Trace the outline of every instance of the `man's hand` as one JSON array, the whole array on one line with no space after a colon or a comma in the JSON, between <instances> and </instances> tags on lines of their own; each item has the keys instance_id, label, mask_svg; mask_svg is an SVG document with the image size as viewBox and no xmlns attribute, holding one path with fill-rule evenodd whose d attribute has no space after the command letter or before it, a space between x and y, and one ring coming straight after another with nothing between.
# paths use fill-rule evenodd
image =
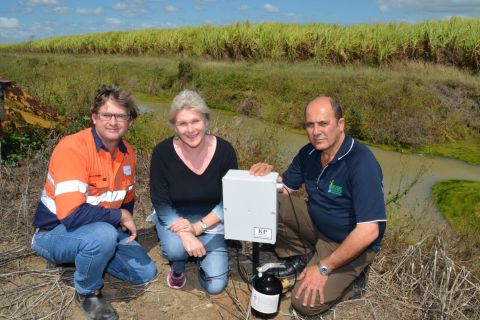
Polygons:
<instances>
[{"instance_id":1,"label":"man's hand","mask_svg":"<svg viewBox=\"0 0 480 320\"><path fill-rule=\"evenodd\" d=\"M198 238L191 233L189 232L179 232L178 235L180 238L185 249L189 255L189 256L193 256L198 258L202 257L206 255L206 251L203 245Z\"/></svg>"},{"instance_id":2,"label":"man's hand","mask_svg":"<svg viewBox=\"0 0 480 320\"><path fill-rule=\"evenodd\" d=\"M169 227L171 231L177 234L180 232L190 232L196 236L196 232L194 227L192 223L188 220L184 218L181 217L172 222Z\"/></svg>"},{"instance_id":3,"label":"man's hand","mask_svg":"<svg viewBox=\"0 0 480 320\"><path fill-rule=\"evenodd\" d=\"M256 176L263 176L268 174L273 171L273 166L269 164L265 163L257 163L253 165L252 165L249 171L250 174Z\"/></svg>"},{"instance_id":4,"label":"man's hand","mask_svg":"<svg viewBox=\"0 0 480 320\"><path fill-rule=\"evenodd\" d=\"M122 228L123 231L129 231L130 235L127 239L126 242L127 244L130 243L135 240L135 239L137 235L137 229L132 216L130 212L128 210L124 209L120 209L121 211L121 215L120 224Z\"/></svg>"},{"instance_id":5,"label":"man's hand","mask_svg":"<svg viewBox=\"0 0 480 320\"><path fill-rule=\"evenodd\" d=\"M307 306L314 307L316 300L318 294L319 300L322 305L324 302L324 289L328 276L321 275L317 265L313 265L307 266L299 276L298 279L301 283L295 293L295 298L298 299L301 297L302 291L305 291L303 300L302 305Z\"/></svg>"}]
</instances>

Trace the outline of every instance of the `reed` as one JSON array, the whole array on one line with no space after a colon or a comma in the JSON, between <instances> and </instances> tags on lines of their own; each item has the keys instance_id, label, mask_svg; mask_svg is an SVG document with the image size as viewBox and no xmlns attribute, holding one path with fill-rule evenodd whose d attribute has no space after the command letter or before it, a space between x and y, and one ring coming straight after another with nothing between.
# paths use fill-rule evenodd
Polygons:
<instances>
[{"instance_id":1,"label":"reed","mask_svg":"<svg viewBox=\"0 0 480 320\"><path fill-rule=\"evenodd\" d=\"M480 19L471 19L455 17L448 20L429 20L416 24L402 23L362 24L347 26L327 24L242 23L220 26L204 26L173 29L149 29L133 31L111 32L58 37L29 42L0 46L1 51L45 52L52 53L145 55L158 56L203 57L221 59L263 61L313 61L324 64L345 64L358 63L376 66L395 61L416 60L459 66L478 71L480 67L480 43L479 39Z\"/></svg>"}]
</instances>

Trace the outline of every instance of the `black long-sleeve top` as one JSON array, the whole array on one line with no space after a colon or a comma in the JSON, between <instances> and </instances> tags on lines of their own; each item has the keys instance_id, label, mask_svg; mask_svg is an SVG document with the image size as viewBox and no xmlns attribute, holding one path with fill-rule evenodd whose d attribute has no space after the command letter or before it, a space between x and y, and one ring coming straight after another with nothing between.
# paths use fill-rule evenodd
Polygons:
<instances>
[{"instance_id":1,"label":"black long-sleeve top","mask_svg":"<svg viewBox=\"0 0 480 320\"><path fill-rule=\"evenodd\" d=\"M153 206L161 223L168 225L180 216L184 217L192 221L198 220L213 210L223 221L222 190L222 178L229 170L238 168L237 159L233 146L228 142L220 137L216 137L217 142L213 157L205 171L199 175L190 170L175 151L173 143L173 136L157 144L152 153L150 172L150 195Z\"/></svg>"}]
</instances>

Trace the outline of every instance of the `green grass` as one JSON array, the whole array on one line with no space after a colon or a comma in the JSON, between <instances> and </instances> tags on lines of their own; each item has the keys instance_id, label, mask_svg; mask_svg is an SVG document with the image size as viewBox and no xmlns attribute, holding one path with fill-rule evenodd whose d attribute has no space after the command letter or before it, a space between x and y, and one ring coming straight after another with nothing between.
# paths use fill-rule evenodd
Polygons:
<instances>
[{"instance_id":1,"label":"green grass","mask_svg":"<svg viewBox=\"0 0 480 320\"><path fill-rule=\"evenodd\" d=\"M432 191L433 198L439 209L452 227L458 234L471 237L477 244L480 244L480 181L447 180L438 183L433 186Z\"/></svg>"},{"instance_id":2,"label":"green grass","mask_svg":"<svg viewBox=\"0 0 480 320\"><path fill-rule=\"evenodd\" d=\"M480 140L476 139L477 140L472 139L460 141L450 142L440 144L435 144L428 146L423 147L418 151L439 156L455 158L460 159L469 163L473 164L480 165Z\"/></svg>"},{"instance_id":3,"label":"green grass","mask_svg":"<svg viewBox=\"0 0 480 320\"><path fill-rule=\"evenodd\" d=\"M480 110L477 99L480 94L480 76L451 67L418 63L400 63L378 68L359 66L323 66L309 62L292 64L283 62L270 63L228 62L218 62L206 60L181 60L150 57L99 56L36 54L0 54L0 65L1 75L16 81L20 86L44 102L56 108L69 118L80 117L87 112L96 89L103 83L116 83L136 93L139 99L166 104L183 88L192 88L198 90L206 100L209 106L233 114L242 114L302 132L305 105L318 95L333 95L339 97L345 109L347 130L357 139L403 152L418 152L453 157L473 163L480 163L480 155L474 141L480 140ZM458 148L470 148L473 152L458 152ZM441 153L438 148L446 144Z\"/></svg>"},{"instance_id":4,"label":"green grass","mask_svg":"<svg viewBox=\"0 0 480 320\"><path fill-rule=\"evenodd\" d=\"M183 57L259 61L313 61L324 64L341 64L358 63L375 66L394 61L415 60L449 64L479 70L480 66L479 39L480 19L470 19L455 17L448 20L430 20L414 24L404 23L363 24L347 26L328 24L241 23L221 26L205 26L171 29L155 30L151 29L134 31L114 32L58 37L17 44L1 46L0 50L9 51L17 51L84 54L83 53L164 56L179 56Z\"/></svg>"}]
</instances>

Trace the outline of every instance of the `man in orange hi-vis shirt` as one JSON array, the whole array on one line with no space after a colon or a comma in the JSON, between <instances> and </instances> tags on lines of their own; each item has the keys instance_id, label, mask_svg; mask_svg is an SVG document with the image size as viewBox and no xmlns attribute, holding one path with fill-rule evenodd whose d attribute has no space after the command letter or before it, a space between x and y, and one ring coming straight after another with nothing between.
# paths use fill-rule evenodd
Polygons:
<instances>
[{"instance_id":1,"label":"man in orange hi-vis shirt","mask_svg":"<svg viewBox=\"0 0 480 320\"><path fill-rule=\"evenodd\" d=\"M100 291L103 285L103 274L106 272L120 279L136 284L143 284L153 279L156 274L156 266L144 250L135 240L137 232L132 216L135 197L135 186L134 181L136 156L131 146L122 139L137 116L136 105L128 93L115 86L103 86L98 90L91 108L91 127L62 139L53 151L43 192L32 224L37 228L32 240L32 248L41 256L55 264L75 263L76 270L74 274L75 294L75 301L88 319L119 319L110 303L105 300Z\"/></svg>"}]
</instances>

